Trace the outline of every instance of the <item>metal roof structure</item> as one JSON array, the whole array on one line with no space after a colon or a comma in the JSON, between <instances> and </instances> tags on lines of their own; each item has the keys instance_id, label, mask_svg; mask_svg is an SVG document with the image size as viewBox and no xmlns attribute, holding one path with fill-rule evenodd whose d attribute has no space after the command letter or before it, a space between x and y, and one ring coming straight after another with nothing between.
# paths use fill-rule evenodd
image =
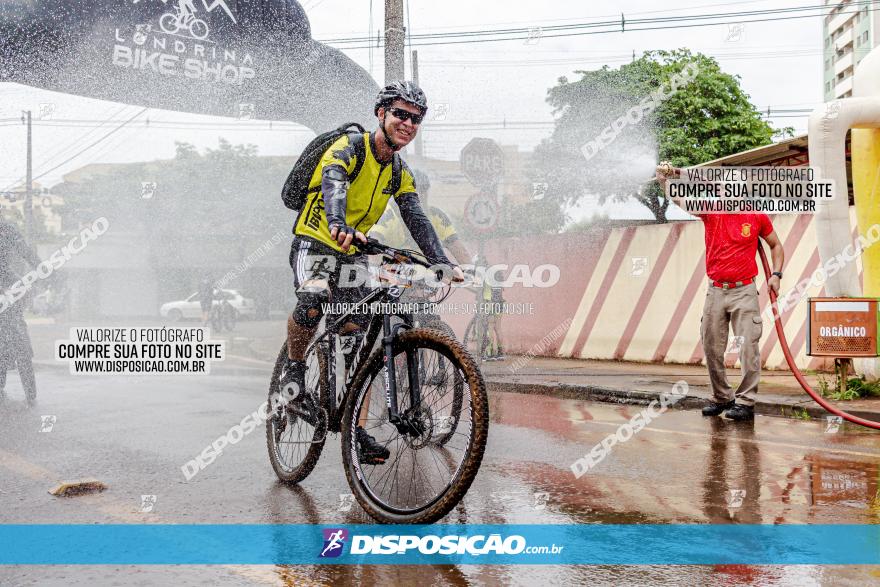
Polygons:
<instances>
[{"instance_id":1,"label":"metal roof structure","mask_svg":"<svg viewBox=\"0 0 880 587\"><path fill-rule=\"evenodd\" d=\"M720 166L809 166L809 135L800 135L783 141L737 153L699 164L695 167ZM851 163L851 148L850 139L848 134L845 147L846 151L846 163L850 204L853 204L853 193Z\"/></svg>"},{"instance_id":2,"label":"metal roof structure","mask_svg":"<svg viewBox=\"0 0 880 587\"><path fill-rule=\"evenodd\" d=\"M808 135L802 135L793 138L744 151L699 164L697 167L712 166L804 166L809 165L808 142Z\"/></svg>"}]
</instances>

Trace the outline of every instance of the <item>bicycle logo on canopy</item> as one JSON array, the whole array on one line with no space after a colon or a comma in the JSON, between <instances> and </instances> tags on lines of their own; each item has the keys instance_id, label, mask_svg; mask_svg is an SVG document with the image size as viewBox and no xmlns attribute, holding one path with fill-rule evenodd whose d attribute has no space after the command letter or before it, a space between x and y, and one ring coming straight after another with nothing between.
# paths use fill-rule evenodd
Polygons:
<instances>
[{"instance_id":1,"label":"bicycle logo on canopy","mask_svg":"<svg viewBox=\"0 0 880 587\"><path fill-rule=\"evenodd\" d=\"M172 6L171 10L162 14L159 20L159 27L165 34L187 36L197 40L207 40L210 32L208 22L199 15L210 13L219 8L223 10L233 23L238 22L225 0L200 0L203 10L201 14L195 0L161 0L163 4L176 1L176 5ZM141 0L134 0L135 5Z\"/></svg>"},{"instance_id":2,"label":"bicycle logo on canopy","mask_svg":"<svg viewBox=\"0 0 880 587\"><path fill-rule=\"evenodd\" d=\"M133 14L142 21L115 28L112 49L112 62L114 66L144 74L152 74L180 80L194 80L240 86L257 76L253 57L249 52L225 46L224 35L229 38L230 31L220 27L217 20L210 19L220 9L234 26L238 22L226 0L157 0L162 2L163 8L144 19L146 10L137 10ZM133 4L145 3L149 0L133 0Z\"/></svg>"}]
</instances>

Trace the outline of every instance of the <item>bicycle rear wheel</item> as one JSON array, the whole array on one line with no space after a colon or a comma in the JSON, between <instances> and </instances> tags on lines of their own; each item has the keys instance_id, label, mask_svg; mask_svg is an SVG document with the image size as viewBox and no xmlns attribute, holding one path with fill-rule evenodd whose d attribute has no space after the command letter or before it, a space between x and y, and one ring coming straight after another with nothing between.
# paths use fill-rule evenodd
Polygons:
<instances>
[{"instance_id":1,"label":"bicycle rear wheel","mask_svg":"<svg viewBox=\"0 0 880 587\"><path fill-rule=\"evenodd\" d=\"M270 462L278 478L287 483L298 483L306 478L314 468L320 456L326 439L328 418L326 410L320 404L319 398L326 380L326 358L317 346L306 358L306 372L305 377L307 396L306 401L294 403L284 396L279 380L284 365L287 359L287 344L285 341L277 358L270 383L266 427L266 436Z\"/></svg>"},{"instance_id":2,"label":"bicycle rear wheel","mask_svg":"<svg viewBox=\"0 0 880 587\"><path fill-rule=\"evenodd\" d=\"M161 16L159 23L162 31L169 34L174 34L178 32L180 28L180 22L176 15L171 13L166 13Z\"/></svg>"},{"instance_id":3,"label":"bicycle rear wheel","mask_svg":"<svg viewBox=\"0 0 880 587\"><path fill-rule=\"evenodd\" d=\"M381 349L375 352L356 375L347 398L343 417L342 446L346 476L356 498L365 511L381 523L433 523L452 510L468 490L479 469L488 435L488 401L482 375L470 354L454 339L436 330L419 327L401 334L394 343L393 354L396 371L398 411L418 431L405 433L389 422L384 383L384 358ZM415 357L428 361L435 371L440 363L447 372L445 380L452 384L457 380L462 387L455 430L448 432L440 427L438 419L453 409L455 395L449 390L442 394L438 386L421 385L421 402L411 405L408 360ZM390 451L390 457L381 465L359 463L356 430L359 425Z\"/></svg>"}]
</instances>

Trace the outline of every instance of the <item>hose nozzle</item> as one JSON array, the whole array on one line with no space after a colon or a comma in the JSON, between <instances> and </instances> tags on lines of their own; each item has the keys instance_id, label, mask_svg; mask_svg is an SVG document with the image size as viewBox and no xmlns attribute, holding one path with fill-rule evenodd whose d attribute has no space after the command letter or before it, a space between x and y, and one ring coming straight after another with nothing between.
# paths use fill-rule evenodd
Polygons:
<instances>
[{"instance_id":1,"label":"hose nozzle","mask_svg":"<svg viewBox=\"0 0 880 587\"><path fill-rule=\"evenodd\" d=\"M659 173L665 176L671 175L674 169L670 161L663 161L658 164L655 170Z\"/></svg>"}]
</instances>

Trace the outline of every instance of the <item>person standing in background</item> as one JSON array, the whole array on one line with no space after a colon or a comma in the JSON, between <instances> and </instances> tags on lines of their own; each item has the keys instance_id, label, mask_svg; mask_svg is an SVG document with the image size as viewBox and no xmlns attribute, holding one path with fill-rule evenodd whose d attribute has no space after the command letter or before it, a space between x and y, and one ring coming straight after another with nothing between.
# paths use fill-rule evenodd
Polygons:
<instances>
[{"instance_id":1,"label":"person standing in background","mask_svg":"<svg viewBox=\"0 0 880 587\"><path fill-rule=\"evenodd\" d=\"M26 322L23 315L27 297L22 297L0 312L0 399L4 396L7 371L17 368L29 404L34 404L36 397L36 384L33 366L33 351ZM12 262L15 257L19 257L35 268L42 262L25 241L21 233L15 225L6 221L0 215L0 294L5 296L8 289L21 279L12 269Z\"/></svg>"},{"instance_id":2,"label":"person standing in background","mask_svg":"<svg viewBox=\"0 0 880 587\"><path fill-rule=\"evenodd\" d=\"M450 252L459 264L467 264L475 259L459 237L455 227L447 214L441 208L429 205L429 198L431 183L427 174L416 168L413 172L414 180L420 202L443 247ZM400 248L416 249L417 246L401 217L396 205L389 204L385 212L370 232L370 236L389 246Z\"/></svg>"},{"instance_id":3,"label":"person standing in background","mask_svg":"<svg viewBox=\"0 0 880 587\"><path fill-rule=\"evenodd\" d=\"M770 246L773 271L767 286L778 294L784 261L784 250L768 215L759 213L730 214L716 213L696 214L704 225L706 253L705 262L709 283L701 321L701 338L714 400L701 411L704 416L720 416L723 412L726 418L737 421L753 420L755 403L761 372L760 340L763 327L755 281L758 273L756 258L759 237ZM724 361L731 325L738 347L742 373L742 379L735 393L728 381ZM657 169L656 178L665 191L668 178L680 176L681 170L662 163ZM684 209L681 198L669 197Z\"/></svg>"},{"instance_id":4,"label":"person standing in background","mask_svg":"<svg viewBox=\"0 0 880 587\"><path fill-rule=\"evenodd\" d=\"M202 314L202 323L206 326L210 318L215 292L213 285L209 277L205 276L200 282L198 290L198 296Z\"/></svg>"}]
</instances>

